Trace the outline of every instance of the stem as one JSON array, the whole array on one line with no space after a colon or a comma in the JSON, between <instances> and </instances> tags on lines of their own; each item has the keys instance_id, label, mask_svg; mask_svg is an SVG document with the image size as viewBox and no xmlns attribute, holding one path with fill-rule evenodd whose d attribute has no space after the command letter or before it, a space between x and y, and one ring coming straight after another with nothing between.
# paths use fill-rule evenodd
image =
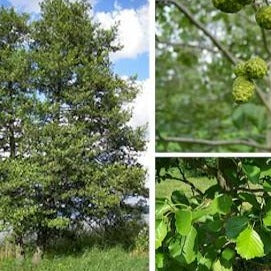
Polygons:
<instances>
[{"instance_id":1,"label":"stem","mask_svg":"<svg viewBox=\"0 0 271 271\"><path fill-rule=\"evenodd\" d=\"M195 19L192 13L187 9L185 5L183 5L180 1L174 0L160 0L160 2L169 3L173 4L176 7L190 20L192 24L193 24L203 32L206 36L210 38L210 39L219 50L223 53L226 58L230 60L231 63L235 65L237 62L235 58L230 52L229 50L225 48L219 40L214 36L212 34L202 23Z\"/></svg>"},{"instance_id":2,"label":"stem","mask_svg":"<svg viewBox=\"0 0 271 271\"><path fill-rule=\"evenodd\" d=\"M196 191L196 192L202 196L205 195L196 187L195 186L195 185L185 178L183 178L173 177L172 175L168 174L166 174L166 178L174 180L177 180L182 182L190 186L192 190Z\"/></svg>"},{"instance_id":3,"label":"stem","mask_svg":"<svg viewBox=\"0 0 271 271\"><path fill-rule=\"evenodd\" d=\"M190 144L195 144L213 146L219 146L236 145L240 145L252 147L263 150L267 151L271 151L271 146L260 145L260 144L253 142L245 140L240 139L232 140L220 140L216 141L201 139L197 139L181 137L161 137L161 136L156 138L156 140L159 140L163 142L185 143Z\"/></svg>"}]
</instances>

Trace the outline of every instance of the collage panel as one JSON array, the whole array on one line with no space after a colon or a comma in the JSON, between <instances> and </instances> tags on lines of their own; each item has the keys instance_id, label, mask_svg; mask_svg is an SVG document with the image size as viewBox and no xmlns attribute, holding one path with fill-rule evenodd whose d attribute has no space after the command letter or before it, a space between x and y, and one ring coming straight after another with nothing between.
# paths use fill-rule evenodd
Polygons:
<instances>
[{"instance_id":1,"label":"collage panel","mask_svg":"<svg viewBox=\"0 0 271 271\"><path fill-rule=\"evenodd\" d=\"M264 158L212 157L208 158L156 158L156 182L155 187L156 193L155 215L156 221L155 229L156 271L178 271L233 270L243 271L247 270L262 271L271 270L271 158Z\"/></svg>"},{"instance_id":2,"label":"collage panel","mask_svg":"<svg viewBox=\"0 0 271 271\"><path fill-rule=\"evenodd\" d=\"M156 7L156 96L156 152L233 152L270 152L271 141L270 132L271 109L270 72L270 37L271 13L270 1L216 0L189 1L181 0L156 0Z\"/></svg>"},{"instance_id":3,"label":"collage panel","mask_svg":"<svg viewBox=\"0 0 271 271\"><path fill-rule=\"evenodd\" d=\"M0 271L149 271L149 156L149 127L150 111L148 107L152 98L149 67L149 0L132 1L120 0L0 0Z\"/></svg>"}]
</instances>

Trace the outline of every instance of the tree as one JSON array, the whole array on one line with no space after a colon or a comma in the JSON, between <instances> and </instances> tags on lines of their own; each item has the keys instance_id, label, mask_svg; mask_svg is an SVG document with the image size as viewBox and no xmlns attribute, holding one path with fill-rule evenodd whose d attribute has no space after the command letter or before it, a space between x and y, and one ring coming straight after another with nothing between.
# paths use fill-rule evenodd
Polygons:
<instances>
[{"instance_id":1,"label":"tree","mask_svg":"<svg viewBox=\"0 0 271 271\"><path fill-rule=\"evenodd\" d=\"M269 158L190 158L182 159L178 158L172 159L158 159L156 170L157 182L167 182L171 180L181 181L183 189L173 191L170 198L156 198L156 270L261 270L270 270L270 242L271 238L270 231L270 171L271 167ZM200 177L206 176L212 180L209 185L199 183L207 180ZM197 178L191 181L192 176Z\"/></svg>"},{"instance_id":2,"label":"tree","mask_svg":"<svg viewBox=\"0 0 271 271\"><path fill-rule=\"evenodd\" d=\"M268 63L270 58L269 39L269 32L257 23L255 17L259 9L267 6L266 1L259 1L258 6L252 1L236 13L229 14L216 8L211 1L191 2L188 7L183 0L169 1L157 0L156 11L157 34L156 39L156 103L157 151L269 151L270 135L267 123L270 113L269 78L253 80L257 85L255 95L246 103L235 103L232 96L232 92L234 77L234 70L237 63L251 59L255 56L259 56Z\"/></svg>"},{"instance_id":3,"label":"tree","mask_svg":"<svg viewBox=\"0 0 271 271\"><path fill-rule=\"evenodd\" d=\"M12 185L13 198L26 214L21 214L21 219L7 220L6 224L14 228L23 224L24 228L22 234L37 233L37 244L44 246L52 235L54 236L63 230L80 227L85 223L112 223L121 217L125 217L130 210L125 203L126 197L143 194L144 190L145 171L137 161L137 154L144 149L144 128L134 129L127 124L132 115L129 109L125 109L138 93L138 87L133 79L124 80L112 72L109 55L122 47L116 44L117 27L105 31L90 15L91 8L87 1L48 0L41 3L41 18L32 24L28 53L31 55L31 87L39 93L39 107L38 118L32 128L30 138L25 140L32 143L28 155L23 157L23 162L29 165L30 171L18 172L15 179L10 172L3 177L4 182ZM17 191L18 176L23 180L25 186L20 194ZM33 206L29 210L25 208L25 199ZM14 213L19 209L15 205ZM0 193L6 196L5 190ZM3 212L4 218L8 214ZM11 207L8 200L7 206Z\"/></svg>"},{"instance_id":4,"label":"tree","mask_svg":"<svg viewBox=\"0 0 271 271\"><path fill-rule=\"evenodd\" d=\"M26 47L29 37L30 32L28 19L30 17L26 14L18 14L12 9L0 8L0 15L0 98L1 111L0 116L0 131L1 135L0 144L0 206L0 220L3 228L7 227L8 229L12 226L16 242L22 245L22 232L26 232L27 228L31 228L31 219L21 223L26 214L30 217L34 207L30 205L33 203L26 197L25 188L31 185L28 180L35 166L31 167L26 162L28 153L29 145L28 139L37 111L38 100L36 99L35 92L30 86L31 62L29 52Z\"/></svg>"},{"instance_id":5,"label":"tree","mask_svg":"<svg viewBox=\"0 0 271 271\"><path fill-rule=\"evenodd\" d=\"M26 120L29 117L28 112L31 107L29 95L32 95L28 88L29 84L29 79L30 63L27 51L24 47L24 44L27 40L29 32L28 21L28 17L26 14L18 15L13 9L7 10L1 7L0 12L1 21L0 32L0 59L1 63L0 72L0 80L1 84L0 93L1 112L0 117L0 124L1 138L0 145L2 154L8 152L11 158L14 158L16 155L21 134L22 126Z\"/></svg>"}]
</instances>

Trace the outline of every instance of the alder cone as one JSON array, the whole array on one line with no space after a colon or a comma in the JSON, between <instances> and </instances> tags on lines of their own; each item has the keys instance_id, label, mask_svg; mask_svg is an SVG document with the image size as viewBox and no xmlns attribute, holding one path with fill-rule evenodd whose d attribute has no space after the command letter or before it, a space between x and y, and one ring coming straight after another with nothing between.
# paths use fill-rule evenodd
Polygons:
<instances>
[{"instance_id":1,"label":"alder cone","mask_svg":"<svg viewBox=\"0 0 271 271\"><path fill-rule=\"evenodd\" d=\"M268 7L263 7L258 10L255 17L256 19L257 24L262 28L269 30L271 30L271 6L266 6Z\"/></svg>"},{"instance_id":2,"label":"alder cone","mask_svg":"<svg viewBox=\"0 0 271 271\"><path fill-rule=\"evenodd\" d=\"M267 73L268 72L268 68L267 64L264 60L259 57L255 57L253 58L252 58L246 62L244 67L245 69L246 75L251 79L260 79L264 77Z\"/></svg>"},{"instance_id":3,"label":"alder cone","mask_svg":"<svg viewBox=\"0 0 271 271\"><path fill-rule=\"evenodd\" d=\"M243 7L243 5L238 2L240 1L234 0L212 0L214 6L218 9L226 13L236 13L242 9Z\"/></svg>"},{"instance_id":4,"label":"alder cone","mask_svg":"<svg viewBox=\"0 0 271 271\"><path fill-rule=\"evenodd\" d=\"M239 62L234 69L234 73L237 77L240 76L246 76L245 66L245 62Z\"/></svg>"},{"instance_id":5,"label":"alder cone","mask_svg":"<svg viewBox=\"0 0 271 271\"><path fill-rule=\"evenodd\" d=\"M249 80L246 77L242 76L238 76L234 81L233 85L233 89L232 94L235 102L238 103L244 103L249 101L253 95L255 90L255 86L254 83Z\"/></svg>"}]
</instances>

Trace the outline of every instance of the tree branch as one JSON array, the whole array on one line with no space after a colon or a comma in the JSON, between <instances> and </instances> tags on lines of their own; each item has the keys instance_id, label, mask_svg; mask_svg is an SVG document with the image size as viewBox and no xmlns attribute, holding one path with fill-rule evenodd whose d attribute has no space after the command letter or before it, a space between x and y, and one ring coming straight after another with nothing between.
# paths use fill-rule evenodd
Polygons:
<instances>
[{"instance_id":1,"label":"tree branch","mask_svg":"<svg viewBox=\"0 0 271 271\"><path fill-rule=\"evenodd\" d=\"M268 44L266 35L265 30L261 28L262 37L264 45L264 47L269 57L271 57L271 52L270 52Z\"/></svg>"},{"instance_id":2,"label":"tree branch","mask_svg":"<svg viewBox=\"0 0 271 271\"><path fill-rule=\"evenodd\" d=\"M203 192L199 190L196 186L187 179L186 178L182 173L182 176L183 178L174 177L171 175L167 173L165 177L168 179L170 179L180 181L190 186L192 190L196 191L199 195L203 196L204 194Z\"/></svg>"},{"instance_id":3,"label":"tree branch","mask_svg":"<svg viewBox=\"0 0 271 271\"><path fill-rule=\"evenodd\" d=\"M265 192L264 189L259 189L261 188L257 189L254 189L242 187L240 187L236 190L245 192L258 193L264 193Z\"/></svg>"},{"instance_id":4,"label":"tree branch","mask_svg":"<svg viewBox=\"0 0 271 271\"><path fill-rule=\"evenodd\" d=\"M158 1L166 3L170 3L172 4L182 12L188 19L208 37L209 37L214 44L224 55L227 58L235 65L237 62L234 56L220 43L215 36L213 36L211 32L207 29L205 27L202 23L195 19L195 18L191 12L187 9L185 5L183 5L180 1L174 0L160 0Z\"/></svg>"},{"instance_id":5,"label":"tree branch","mask_svg":"<svg viewBox=\"0 0 271 271\"><path fill-rule=\"evenodd\" d=\"M252 147L263 150L267 151L271 151L271 148L267 146L261 145L257 143L240 139L234 140L220 140L216 141L201 139L196 139L181 137L157 137L156 140L159 140L170 143L170 142L174 143L178 143L197 144L202 145L217 146L236 145L240 145Z\"/></svg>"},{"instance_id":6,"label":"tree branch","mask_svg":"<svg viewBox=\"0 0 271 271\"><path fill-rule=\"evenodd\" d=\"M175 48L181 47L185 47L194 49L202 51L202 50L206 50L212 53L216 53L219 52L207 46L205 46L201 44L196 44L198 45L192 44L188 44L180 42L176 42L176 43L159 39L156 35L156 41L159 43L174 47Z\"/></svg>"}]
</instances>

